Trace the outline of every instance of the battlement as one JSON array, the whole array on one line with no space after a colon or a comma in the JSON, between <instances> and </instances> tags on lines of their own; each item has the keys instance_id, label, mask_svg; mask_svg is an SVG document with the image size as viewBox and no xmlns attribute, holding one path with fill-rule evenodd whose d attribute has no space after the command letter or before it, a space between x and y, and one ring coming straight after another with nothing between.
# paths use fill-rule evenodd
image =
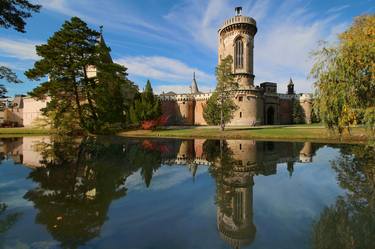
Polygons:
<instances>
[{"instance_id":1,"label":"battlement","mask_svg":"<svg viewBox=\"0 0 375 249\"><path fill-rule=\"evenodd\" d=\"M207 100L211 97L212 93L199 93L195 94L183 93L181 94L162 94L158 95L158 98L162 101L196 101Z\"/></svg>"},{"instance_id":2,"label":"battlement","mask_svg":"<svg viewBox=\"0 0 375 249\"><path fill-rule=\"evenodd\" d=\"M294 94L287 94L283 93L279 93L277 94L280 99L287 100L291 100L296 98L296 95Z\"/></svg>"},{"instance_id":3,"label":"battlement","mask_svg":"<svg viewBox=\"0 0 375 249\"><path fill-rule=\"evenodd\" d=\"M221 28L219 29L219 33L226 28L232 25L239 24L246 24L254 26L256 29L256 23L255 19L252 18L247 16L242 16L243 15L239 16L235 16L226 20L223 24Z\"/></svg>"}]
</instances>

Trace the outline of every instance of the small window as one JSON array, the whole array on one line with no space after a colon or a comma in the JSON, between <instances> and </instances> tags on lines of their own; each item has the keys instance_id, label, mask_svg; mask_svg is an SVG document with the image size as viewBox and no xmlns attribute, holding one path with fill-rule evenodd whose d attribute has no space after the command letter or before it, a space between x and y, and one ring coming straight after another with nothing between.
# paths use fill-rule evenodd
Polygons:
<instances>
[{"instance_id":1,"label":"small window","mask_svg":"<svg viewBox=\"0 0 375 249\"><path fill-rule=\"evenodd\" d=\"M239 98L239 102L242 102L243 101L243 97L241 95Z\"/></svg>"},{"instance_id":2,"label":"small window","mask_svg":"<svg viewBox=\"0 0 375 249\"><path fill-rule=\"evenodd\" d=\"M239 144L240 150L242 150L242 144Z\"/></svg>"},{"instance_id":3,"label":"small window","mask_svg":"<svg viewBox=\"0 0 375 249\"><path fill-rule=\"evenodd\" d=\"M242 112L240 112L240 118L242 118Z\"/></svg>"},{"instance_id":4,"label":"small window","mask_svg":"<svg viewBox=\"0 0 375 249\"><path fill-rule=\"evenodd\" d=\"M181 103L184 104L185 104L185 102Z\"/></svg>"}]
</instances>

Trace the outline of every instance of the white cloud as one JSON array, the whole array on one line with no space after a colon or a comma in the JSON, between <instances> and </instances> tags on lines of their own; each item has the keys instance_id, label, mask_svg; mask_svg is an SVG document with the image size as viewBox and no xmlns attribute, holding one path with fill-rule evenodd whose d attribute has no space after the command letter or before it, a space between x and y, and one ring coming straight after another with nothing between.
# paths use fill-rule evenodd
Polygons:
<instances>
[{"instance_id":1,"label":"white cloud","mask_svg":"<svg viewBox=\"0 0 375 249\"><path fill-rule=\"evenodd\" d=\"M123 65L128 68L129 74L157 80L162 81L177 83L186 83L191 81L193 73L194 71L196 74L197 80L203 82L208 83L214 81L214 77L196 68L191 67L182 62L178 60L161 56L135 56L133 57L124 57L116 60L116 62Z\"/></svg>"},{"instance_id":2,"label":"white cloud","mask_svg":"<svg viewBox=\"0 0 375 249\"><path fill-rule=\"evenodd\" d=\"M4 38L0 38L0 51L2 52L2 56L16 58L22 60L34 60L38 59L38 56L36 55L35 46L40 43L40 42L28 40L15 40Z\"/></svg>"},{"instance_id":3,"label":"white cloud","mask_svg":"<svg viewBox=\"0 0 375 249\"><path fill-rule=\"evenodd\" d=\"M348 4L346 5L338 6L331 8L326 12L329 13L336 13L344 10L345 9L349 8L351 6Z\"/></svg>"},{"instance_id":4,"label":"white cloud","mask_svg":"<svg viewBox=\"0 0 375 249\"><path fill-rule=\"evenodd\" d=\"M290 76L294 77L296 92L310 92L313 90L312 85L312 80L307 79L313 62L310 56L311 51L317 48L318 41L323 40L333 40L332 38L337 33L343 30L347 24L343 23L338 23L335 21L337 16L331 15L325 18L316 19L314 15L306 10L305 6L294 6L296 2L291 2L289 6L285 5L279 8L285 10L289 9L289 11L277 11L275 15L263 25L258 23L259 31L255 38L254 59L254 71L257 79L265 79L279 83L279 89L283 92L286 83ZM293 8L293 14L289 14L290 8Z\"/></svg>"},{"instance_id":5,"label":"white cloud","mask_svg":"<svg viewBox=\"0 0 375 249\"><path fill-rule=\"evenodd\" d=\"M307 79L312 63L310 52L316 48L319 40L332 40L336 33L340 32L348 25L337 21L340 12L344 10L349 6L339 6L328 11L330 15L323 17L317 16L322 13L309 11L309 3L293 0L285 1L278 5L271 6L270 0L256 0L252 1L238 1L235 6L244 6L243 13L256 19L258 27L258 32L255 38L254 57L255 72L257 83L261 80L281 83L279 89L289 80L290 75L300 82L296 86L297 91L312 91L312 82ZM165 17L175 28L180 30L182 35L188 36L197 44L196 49L208 49L215 53L217 49L217 30L225 19L233 15L234 3L226 0L210 0L205 4L198 0L184 2L171 10Z\"/></svg>"},{"instance_id":6,"label":"white cloud","mask_svg":"<svg viewBox=\"0 0 375 249\"><path fill-rule=\"evenodd\" d=\"M78 1L74 0L40 0L40 4L45 8L70 17L77 16L86 22L99 26L103 24L106 28L127 31L166 41L170 40L160 34L161 32L169 34L168 30L154 23L147 21L145 16L138 16L131 11L124 8L117 4L112 3L106 0L98 0L94 1L90 0L82 0Z\"/></svg>"}]
</instances>

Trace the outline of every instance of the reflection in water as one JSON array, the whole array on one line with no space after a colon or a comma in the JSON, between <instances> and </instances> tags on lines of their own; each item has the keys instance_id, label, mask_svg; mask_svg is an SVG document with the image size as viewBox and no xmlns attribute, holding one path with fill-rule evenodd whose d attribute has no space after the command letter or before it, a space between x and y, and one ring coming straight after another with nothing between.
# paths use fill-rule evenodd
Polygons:
<instances>
[{"instance_id":1,"label":"reflection in water","mask_svg":"<svg viewBox=\"0 0 375 249\"><path fill-rule=\"evenodd\" d=\"M56 137L25 137L23 138L3 140L0 150L0 156L4 158L12 157L14 161L34 169L28 175L38 186L28 191L24 197L32 202L38 211L35 222L44 225L55 240L59 241L64 248L76 248L99 236L103 225L108 218L108 210L113 201L126 196L127 192L125 185L128 177L139 171L146 187L152 186L152 179L156 171L163 165L181 165L187 167L194 180L198 167L207 167L216 184L215 202L217 207L216 218L218 232L221 238L234 249L252 244L256 237L257 229L254 223L253 196L254 176L261 175L266 176L276 174L278 163L285 163L292 178L295 166L310 162L320 145L309 143L262 142L251 140L177 140L157 139L131 140L113 137L93 137L76 139ZM369 153L362 150L354 153L355 145L342 148L342 156L332 163L342 187L350 190L348 196L340 198L334 207L327 208L314 226L313 241L315 248L368 248L373 242L368 239L369 231L374 231L374 188L375 176L374 167L369 167L368 162L375 162L374 158L365 158ZM335 247L336 237L347 239Z\"/></svg>"},{"instance_id":2,"label":"reflection in water","mask_svg":"<svg viewBox=\"0 0 375 249\"><path fill-rule=\"evenodd\" d=\"M375 248L375 242L374 238L375 232L375 152L374 147L352 146L345 146L341 148L341 154L336 160L332 162L332 166L337 173L337 178L342 188L348 190L347 194L338 198L335 204L325 209L321 214L319 220L315 223L313 237L314 248L318 249L327 248L339 249L354 248Z\"/></svg>"}]
</instances>

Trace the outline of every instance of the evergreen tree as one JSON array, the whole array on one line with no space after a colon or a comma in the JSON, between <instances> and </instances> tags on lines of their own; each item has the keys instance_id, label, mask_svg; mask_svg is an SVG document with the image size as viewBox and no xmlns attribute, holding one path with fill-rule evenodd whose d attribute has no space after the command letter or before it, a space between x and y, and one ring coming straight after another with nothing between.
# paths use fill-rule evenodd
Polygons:
<instances>
[{"instance_id":1,"label":"evergreen tree","mask_svg":"<svg viewBox=\"0 0 375 249\"><path fill-rule=\"evenodd\" d=\"M13 28L19 32L25 33L25 26L26 24L25 19L31 17L33 12L39 12L41 5L32 4L27 0L0 0L0 27L9 28Z\"/></svg>"},{"instance_id":2,"label":"evergreen tree","mask_svg":"<svg viewBox=\"0 0 375 249\"><path fill-rule=\"evenodd\" d=\"M19 32L25 33L25 27L26 23L24 19L31 17L31 12L39 12L41 5L35 5L30 3L26 0L0 0L0 27L7 28L13 28ZM23 82L19 80L14 72L13 72L8 68L4 66L0 66L0 80L4 79L9 82L16 83L20 83ZM4 86L0 84L1 90L1 96L5 96L6 90Z\"/></svg>"},{"instance_id":3,"label":"evergreen tree","mask_svg":"<svg viewBox=\"0 0 375 249\"><path fill-rule=\"evenodd\" d=\"M33 90L30 95L38 99L42 99L49 95L51 101L44 110L45 114L52 112L53 122L53 126L57 128L62 122L68 116L78 124L80 128L92 132L97 130L98 126L98 114L94 106L94 100L95 90L98 83L95 77L89 77L87 72L88 66L97 64L101 59L97 44L100 34L96 31L89 28L86 23L77 17L73 17L70 21L66 21L60 30L55 33L48 41L47 44L36 46L36 52L42 58L34 64L34 68L30 69L25 73L28 78L34 80L39 80L48 76L48 80Z\"/></svg>"},{"instance_id":4,"label":"evergreen tree","mask_svg":"<svg viewBox=\"0 0 375 249\"><path fill-rule=\"evenodd\" d=\"M138 89L133 82L127 79L127 68L121 65L112 62L112 60L108 57L110 50L106 45L100 42L99 46L101 58L96 66L97 70L97 79L99 83L95 90L95 95L94 99L98 114L98 118L104 129L107 127L112 127L116 125L122 128L130 123L130 108L133 104L134 98L138 92Z\"/></svg>"},{"instance_id":5,"label":"evergreen tree","mask_svg":"<svg viewBox=\"0 0 375 249\"><path fill-rule=\"evenodd\" d=\"M134 102L134 104L132 108L131 109L131 121L136 124L141 122L143 121L152 120L158 118L162 115L161 106L160 100L154 95L153 90L151 84L152 83L148 80L147 82L144 90L140 95Z\"/></svg>"},{"instance_id":6,"label":"evergreen tree","mask_svg":"<svg viewBox=\"0 0 375 249\"><path fill-rule=\"evenodd\" d=\"M234 76L232 72L232 68L233 60L231 56L226 56L216 68L216 73L217 85L215 91L208 101L206 106L204 109L204 117L207 123L216 125L220 124L220 127L223 132L225 124L229 122L232 118L234 113L237 108L233 101L233 91L238 88L238 84L235 80Z\"/></svg>"}]
</instances>

